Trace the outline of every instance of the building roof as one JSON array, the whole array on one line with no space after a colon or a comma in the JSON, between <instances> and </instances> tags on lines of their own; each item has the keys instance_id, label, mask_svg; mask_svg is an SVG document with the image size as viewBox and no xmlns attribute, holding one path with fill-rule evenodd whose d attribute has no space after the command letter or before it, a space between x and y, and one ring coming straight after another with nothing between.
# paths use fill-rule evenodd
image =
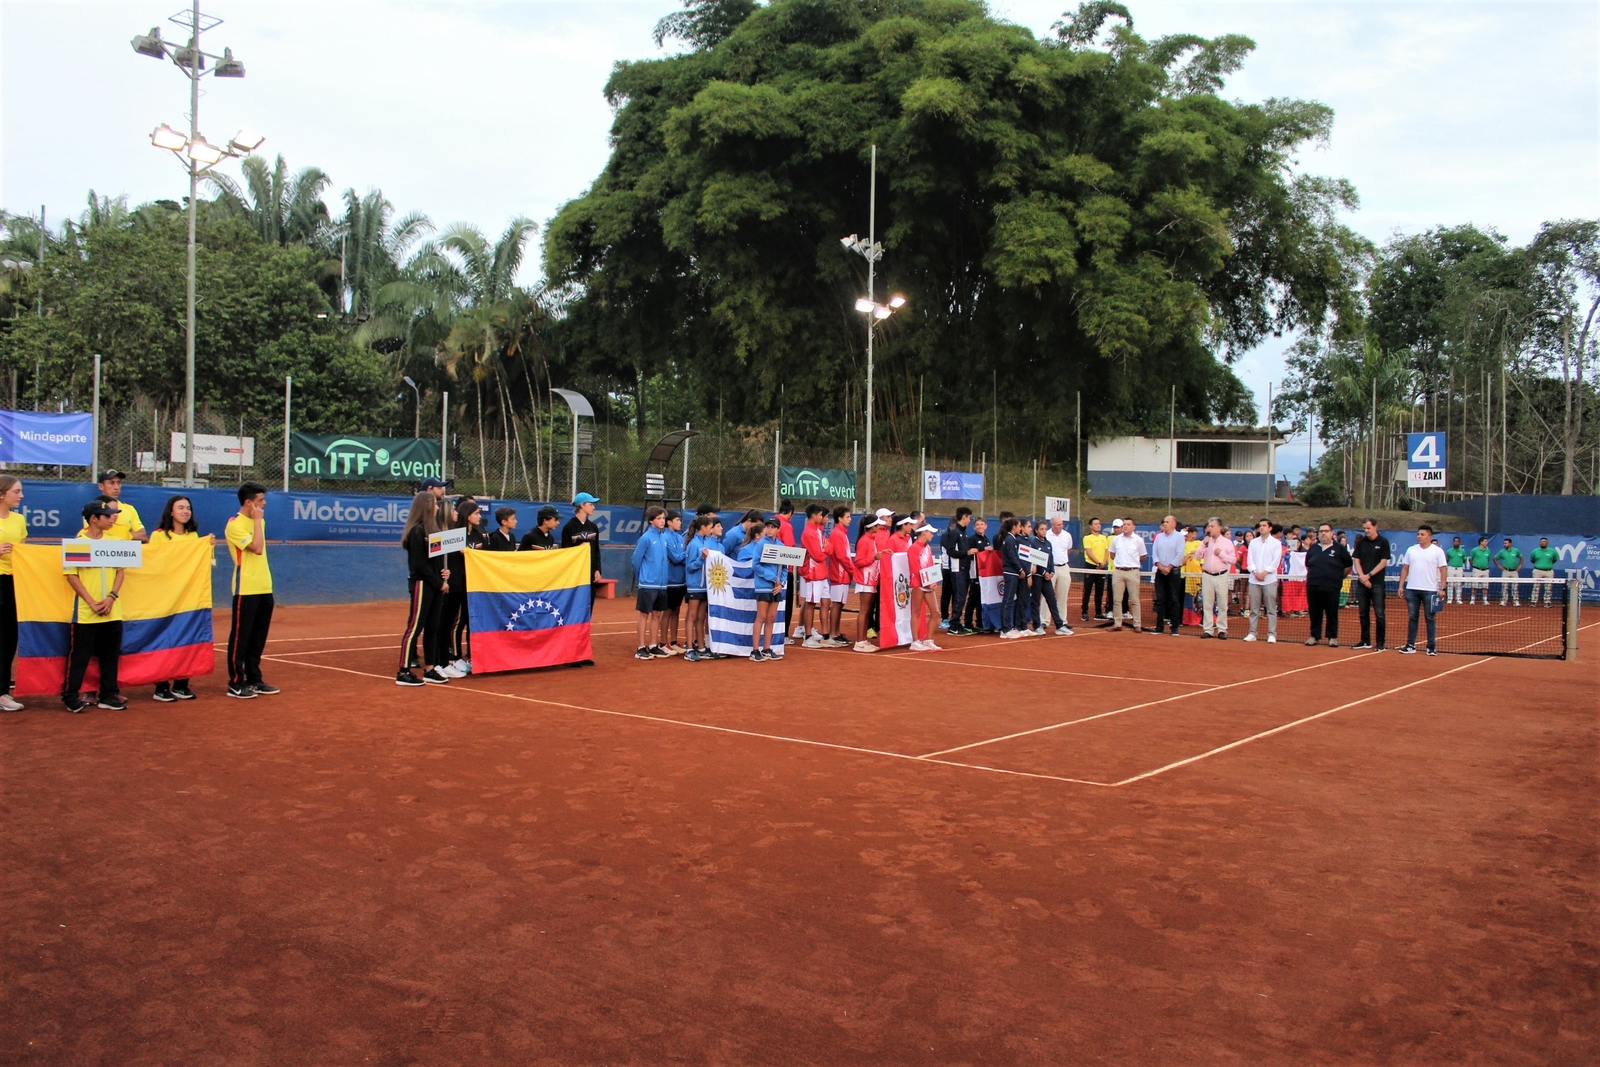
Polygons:
<instances>
[{"instance_id":1,"label":"building roof","mask_svg":"<svg viewBox=\"0 0 1600 1067\"><path fill-rule=\"evenodd\" d=\"M1201 426L1177 430L1175 437L1179 440L1208 440L1267 442L1270 433L1272 442L1278 443L1285 441L1286 433L1277 427ZM1112 434L1097 440L1102 441L1142 437L1149 440L1168 440L1168 434L1149 435L1141 433Z\"/></svg>"}]
</instances>

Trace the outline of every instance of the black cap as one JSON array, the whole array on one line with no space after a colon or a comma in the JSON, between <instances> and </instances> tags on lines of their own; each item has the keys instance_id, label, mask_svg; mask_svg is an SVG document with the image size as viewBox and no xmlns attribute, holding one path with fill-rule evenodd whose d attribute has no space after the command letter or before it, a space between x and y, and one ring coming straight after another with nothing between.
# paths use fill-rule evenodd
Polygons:
<instances>
[{"instance_id":1,"label":"black cap","mask_svg":"<svg viewBox=\"0 0 1600 1067\"><path fill-rule=\"evenodd\" d=\"M99 500L93 500L83 506L82 515L85 521L92 517L113 517L118 513L119 509L113 505Z\"/></svg>"},{"instance_id":2,"label":"black cap","mask_svg":"<svg viewBox=\"0 0 1600 1067\"><path fill-rule=\"evenodd\" d=\"M100 471L95 484L100 484L112 479L125 480L126 475L118 469L111 468Z\"/></svg>"}]
</instances>

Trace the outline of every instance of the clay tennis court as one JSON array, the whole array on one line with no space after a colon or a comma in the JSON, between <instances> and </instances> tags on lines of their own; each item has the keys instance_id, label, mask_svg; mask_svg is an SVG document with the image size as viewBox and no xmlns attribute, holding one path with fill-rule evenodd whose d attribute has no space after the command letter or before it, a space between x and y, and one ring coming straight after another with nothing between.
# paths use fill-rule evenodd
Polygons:
<instances>
[{"instance_id":1,"label":"clay tennis court","mask_svg":"<svg viewBox=\"0 0 1600 1067\"><path fill-rule=\"evenodd\" d=\"M282 696L229 702L213 675L194 704L158 705L141 689L130 712L66 716L34 698L27 712L0 718L4 1062L67 1064L1586 1064L1596 1062L1596 625L1586 623L1578 662L1398 655L1095 631L1038 640L944 639L939 654L792 651L783 663L634 661L631 605L612 600L596 612L596 667L476 678L411 692L392 685L402 605L279 609L267 657Z\"/></svg>"}]
</instances>

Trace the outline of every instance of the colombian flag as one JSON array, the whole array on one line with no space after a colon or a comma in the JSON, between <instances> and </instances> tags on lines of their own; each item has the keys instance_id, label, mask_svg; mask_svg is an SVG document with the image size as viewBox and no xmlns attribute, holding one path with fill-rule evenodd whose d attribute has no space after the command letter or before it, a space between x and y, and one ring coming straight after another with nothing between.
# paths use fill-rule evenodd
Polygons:
<instances>
[{"instance_id":1,"label":"colombian flag","mask_svg":"<svg viewBox=\"0 0 1600 1067\"><path fill-rule=\"evenodd\" d=\"M586 545L564 549L507 553L473 550L462 553L465 559L472 670L474 674L538 668L592 659L591 624L590 550Z\"/></svg>"},{"instance_id":2,"label":"colombian flag","mask_svg":"<svg viewBox=\"0 0 1600 1067\"><path fill-rule=\"evenodd\" d=\"M127 570L120 597L124 615L122 652L119 663L119 683L130 686L210 674L214 668L211 584L213 540L206 537L147 544L143 550L143 567ZM63 686L74 595L63 574L62 548L51 545L17 545L12 551L18 620L18 657L15 670L16 695L60 694ZM98 677L98 665L91 661L85 686L92 689Z\"/></svg>"}]
</instances>

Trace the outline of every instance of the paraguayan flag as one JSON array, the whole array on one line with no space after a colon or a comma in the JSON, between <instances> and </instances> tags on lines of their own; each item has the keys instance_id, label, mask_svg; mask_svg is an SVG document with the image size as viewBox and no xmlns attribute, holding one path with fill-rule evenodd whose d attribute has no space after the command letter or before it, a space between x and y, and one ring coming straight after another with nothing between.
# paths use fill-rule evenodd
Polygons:
<instances>
[{"instance_id":1,"label":"paraguayan flag","mask_svg":"<svg viewBox=\"0 0 1600 1067\"><path fill-rule=\"evenodd\" d=\"M722 553L712 552L706 559L705 570L711 652L719 654L748 657L752 650L752 636L756 614L756 604L753 591L753 565L749 562L737 562ZM772 651L779 656L783 656L786 627L785 604L780 596L772 629Z\"/></svg>"}]
</instances>

